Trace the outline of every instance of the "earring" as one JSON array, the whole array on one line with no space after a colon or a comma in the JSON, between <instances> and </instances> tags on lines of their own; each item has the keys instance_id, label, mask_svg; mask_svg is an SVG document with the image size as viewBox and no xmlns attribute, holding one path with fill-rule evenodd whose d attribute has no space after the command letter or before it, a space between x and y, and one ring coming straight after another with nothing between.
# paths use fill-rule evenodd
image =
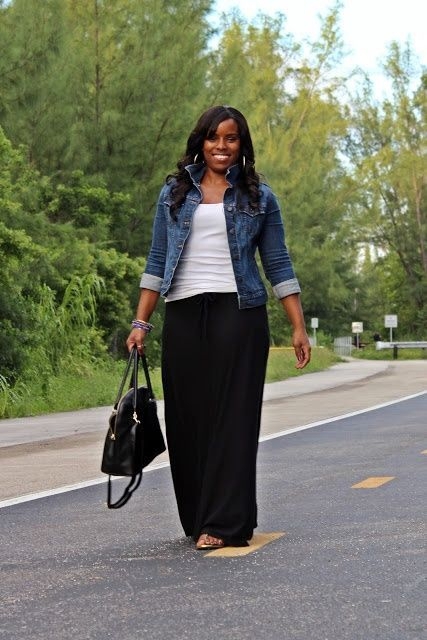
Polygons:
<instances>
[{"instance_id":1,"label":"earring","mask_svg":"<svg viewBox=\"0 0 427 640\"><path fill-rule=\"evenodd\" d=\"M243 169L245 168L246 164L246 159L244 155L242 157L242 165Z\"/></svg>"},{"instance_id":2,"label":"earring","mask_svg":"<svg viewBox=\"0 0 427 640\"><path fill-rule=\"evenodd\" d=\"M195 164L197 163L198 153L196 153L195 157L194 155L194 159L193 163Z\"/></svg>"}]
</instances>

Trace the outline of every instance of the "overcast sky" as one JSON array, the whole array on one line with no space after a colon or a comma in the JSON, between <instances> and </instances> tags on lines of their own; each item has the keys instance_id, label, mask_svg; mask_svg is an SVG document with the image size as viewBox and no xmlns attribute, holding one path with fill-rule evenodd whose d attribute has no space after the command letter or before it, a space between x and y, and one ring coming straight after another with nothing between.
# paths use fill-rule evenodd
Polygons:
<instances>
[{"instance_id":1,"label":"overcast sky","mask_svg":"<svg viewBox=\"0 0 427 640\"><path fill-rule=\"evenodd\" d=\"M422 64L427 65L427 2L423 0L342 0L343 7L340 12L340 27L346 49L350 52L346 61L346 67L360 66L371 75L372 80L380 82L379 59L384 60L389 42L396 40L403 45L408 39ZM246 18L251 19L260 11L272 15L279 11L286 16L285 29L300 41L307 37L316 40L319 34L319 14L325 16L335 3L330 0L216 0L216 13L229 12L232 7L237 7Z\"/></svg>"}]
</instances>

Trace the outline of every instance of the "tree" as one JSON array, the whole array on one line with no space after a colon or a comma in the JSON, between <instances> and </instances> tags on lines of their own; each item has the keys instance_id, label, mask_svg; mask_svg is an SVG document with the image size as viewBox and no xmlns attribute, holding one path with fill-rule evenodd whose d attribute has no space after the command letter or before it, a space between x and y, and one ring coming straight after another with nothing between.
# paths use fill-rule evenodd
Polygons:
<instances>
[{"instance_id":1,"label":"tree","mask_svg":"<svg viewBox=\"0 0 427 640\"><path fill-rule=\"evenodd\" d=\"M145 260L131 258L115 249L109 239L109 232L119 203L126 210L126 198L121 194L112 194L102 185L93 185L79 172L69 185L55 185L28 166L22 154L14 149L0 129L0 304L2 312L0 320L0 371L8 380L24 376L29 366L37 366L47 377L59 368L65 357L70 361L89 356L89 344L94 358L103 356L108 348L116 355L122 352L117 346L118 335L122 341L136 300L139 279ZM73 325L73 317L82 321Z\"/></svg>"},{"instance_id":2,"label":"tree","mask_svg":"<svg viewBox=\"0 0 427 640\"><path fill-rule=\"evenodd\" d=\"M66 136L70 128L71 98L67 85L66 54L67 28L64 11L64 0L47 0L42 3L32 0L15 0L0 10L0 39L3 45L0 63L0 120L7 135L15 145L25 144L29 161L34 163L43 171L57 170L64 166L64 157L66 150Z\"/></svg>"},{"instance_id":3,"label":"tree","mask_svg":"<svg viewBox=\"0 0 427 640\"><path fill-rule=\"evenodd\" d=\"M414 65L412 52L409 47L403 50L397 43L392 43L385 65L385 70L392 83L391 97L379 104L373 99L368 84L363 94L359 96L354 108L354 127L350 148L351 157L357 168L356 179L362 187L357 210L362 241L375 245L381 252L383 265L394 266L394 277L387 279L393 288L385 300L388 307L381 310L385 313L404 313L406 321L402 328L408 333L415 336L424 334L427 321L427 161L425 145L427 129L427 83L425 74L421 74L414 89L414 79L419 71Z\"/></svg>"},{"instance_id":4,"label":"tree","mask_svg":"<svg viewBox=\"0 0 427 640\"><path fill-rule=\"evenodd\" d=\"M131 216L124 220L125 227L118 230L121 247L134 255L141 255L148 248L151 231L151 220L160 187L185 147L185 139L196 116L206 104L204 85L208 64L206 50L210 29L207 18L212 4L210 0L176 0L160 3L156 0L118 0L114 2L78 0L15 0L0 10L0 34L8 45L0 64L0 118L6 133L15 145L24 143L30 161L44 174L67 184L76 170L103 180L108 189L129 194Z\"/></svg>"}]
</instances>

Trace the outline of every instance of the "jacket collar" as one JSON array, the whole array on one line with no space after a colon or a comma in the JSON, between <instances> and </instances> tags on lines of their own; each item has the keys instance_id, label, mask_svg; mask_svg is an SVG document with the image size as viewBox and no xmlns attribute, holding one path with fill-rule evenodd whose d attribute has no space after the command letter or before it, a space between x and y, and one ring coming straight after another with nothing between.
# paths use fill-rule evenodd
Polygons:
<instances>
[{"instance_id":1,"label":"jacket collar","mask_svg":"<svg viewBox=\"0 0 427 640\"><path fill-rule=\"evenodd\" d=\"M190 164L185 167L195 185L199 186L205 171L205 164L202 162L195 164ZM233 186L235 185L239 176L240 172L240 168L238 164L235 164L228 169L225 177L228 182Z\"/></svg>"}]
</instances>

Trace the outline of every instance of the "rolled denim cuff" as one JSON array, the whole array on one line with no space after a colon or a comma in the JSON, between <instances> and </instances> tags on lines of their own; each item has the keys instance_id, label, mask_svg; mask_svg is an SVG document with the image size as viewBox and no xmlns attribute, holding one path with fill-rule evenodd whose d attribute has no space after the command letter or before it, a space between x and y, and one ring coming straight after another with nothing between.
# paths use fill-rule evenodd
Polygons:
<instances>
[{"instance_id":1,"label":"rolled denim cuff","mask_svg":"<svg viewBox=\"0 0 427 640\"><path fill-rule=\"evenodd\" d=\"M143 288L155 291L160 292L163 281L163 278L149 274L144 272L142 275L140 282L140 288Z\"/></svg>"},{"instance_id":2,"label":"rolled denim cuff","mask_svg":"<svg viewBox=\"0 0 427 640\"><path fill-rule=\"evenodd\" d=\"M281 299L289 295L301 292L300 286L298 281L296 278L292 278L292 279L279 283L273 287L273 292L275 296L279 299Z\"/></svg>"}]
</instances>

